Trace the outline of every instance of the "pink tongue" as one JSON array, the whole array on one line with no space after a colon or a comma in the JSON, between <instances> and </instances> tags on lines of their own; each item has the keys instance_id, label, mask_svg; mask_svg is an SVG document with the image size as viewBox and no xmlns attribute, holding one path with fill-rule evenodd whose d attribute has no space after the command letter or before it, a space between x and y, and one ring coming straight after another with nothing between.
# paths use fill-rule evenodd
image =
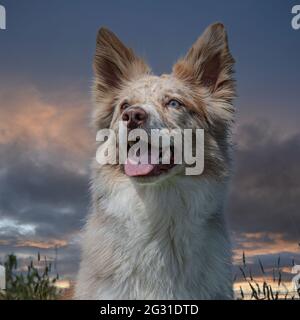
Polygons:
<instances>
[{"instance_id":1,"label":"pink tongue","mask_svg":"<svg viewBox=\"0 0 300 320\"><path fill-rule=\"evenodd\" d=\"M155 167L155 165L153 164L147 163L148 161L148 153L144 153L146 154L140 156L139 163L135 160L128 158L124 166L126 175L131 176L144 176L150 173Z\"/></svg>"},{"instance_id":2,"label":"pink tongue","mask_svg":"<svg viewBox=\"0 0 300 320\"><path fill-rule=\"evenodd\" d=\"M125 165L125 172L127 176L144 176L148 174L154 169L154 165L150 164L136 164L130 163L130 160L128 160L128 161Z\"/></svg>"}]
</instances>

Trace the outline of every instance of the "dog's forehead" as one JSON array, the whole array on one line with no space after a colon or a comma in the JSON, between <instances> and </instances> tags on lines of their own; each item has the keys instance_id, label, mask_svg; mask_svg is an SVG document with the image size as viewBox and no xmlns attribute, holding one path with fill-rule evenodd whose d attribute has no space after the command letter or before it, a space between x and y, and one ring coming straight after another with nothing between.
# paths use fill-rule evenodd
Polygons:
<instances>
[{"instance_id":1,"label":"dog's forehead","mask_svg":"<svg viewBox=\"0 0 300 320\"><path fill-rule=\"evenodd\" d=\"M182 89L183 91L183 86L180 81L171 75L160 75L162 76L147 75L146 77L140 78L129 83L125 90L125 94L131 98L141 100L139 99L148 100L149 98L154 99L156 98L159 99L166 95L175 93L179 93Z\"/></svg>"}]
</instances>

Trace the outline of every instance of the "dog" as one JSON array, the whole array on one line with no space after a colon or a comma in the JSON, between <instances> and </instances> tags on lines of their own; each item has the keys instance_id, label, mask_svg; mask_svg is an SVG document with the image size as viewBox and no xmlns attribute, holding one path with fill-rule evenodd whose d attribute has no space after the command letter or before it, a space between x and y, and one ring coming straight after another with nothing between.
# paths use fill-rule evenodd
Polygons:
<instances>
[{"instance_id":1,"label":"dog","mask_svg":"<svg viewBox=\"0 0 300 320\"><path fill-rule=\"evenodd\" d=\"M117 122L125 121L129 131L139 127L145 130L171 128L204 129L204 169L201 175L185 175L186 164L151 164L147 166L129 163L101 165L95 159L92 164L91 191L91 209L82 236L82 256L75 291L75 299L233 299L233 283L231 265L231 246L223 211L232 169L232 151L231 134L235 111L233 103L235 97L234 60L229 50L226 30L220 22L209 26L193 45L186 55L175 63L171 74L158 76L153 75L148 65L110 31L105 28L99 30L94 61L95 80L93 88L94 106L92 114L92 122L95 130L108 129L117 131Z\"/></svg>"}]
</instances>

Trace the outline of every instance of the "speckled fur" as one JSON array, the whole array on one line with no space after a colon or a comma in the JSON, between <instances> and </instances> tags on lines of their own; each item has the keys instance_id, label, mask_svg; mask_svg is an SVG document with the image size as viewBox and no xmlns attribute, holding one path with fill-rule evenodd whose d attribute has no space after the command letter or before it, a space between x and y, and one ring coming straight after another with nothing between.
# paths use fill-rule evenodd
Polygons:
<instances>
[{"instance_id":1,"label":"speckled fur","mask_svg":"<svg viewBox=\"0 0 300 320\"><path fill-rule=\"evenodd\" d=\"M228 50L227 37L223 25L218 23L209 27L185 56L175 64L172 74L159 77L151 74L149 67L108 30L101 29L98 36L94 67L95 73L93 123L96 129L107 128L117 130L117 124L122 115L121 105L125 101L132 106L140 106L150 115L143 129L162 128L201 128L205 130L205 161L203 174L199 176L184 176L185 163L158 177L136 178L126 176L121 165L100 165L94 160L92 167L93 174L91 182L92 204L91 211L82 234L82 258L76 286L75 299L232 299L231 250L223 212L231 166L230 155L231 151L230 132L234 110L232 103L235 93L232 75L233 60ZM179 109L168 109L165 102L175 98L183 104Z\"/></svg>"}]
</instances>

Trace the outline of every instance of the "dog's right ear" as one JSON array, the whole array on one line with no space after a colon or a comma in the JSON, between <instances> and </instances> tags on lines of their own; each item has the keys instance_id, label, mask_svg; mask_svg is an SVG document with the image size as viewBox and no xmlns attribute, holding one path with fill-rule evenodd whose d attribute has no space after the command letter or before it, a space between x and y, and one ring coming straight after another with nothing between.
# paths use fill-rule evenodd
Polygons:
<instances>
[{"instance_id":1,"label":"dog's right ear","mask_svg":"<svg viewBox=\"0 0 300 320\"><path fill-rule=\"evenodd\" d=\"M150 72L150 70L146 63L140 58L135 55L132 49L126 47L117 37L114 33L105 28L101 28L98 33L97 39L96 50L94 60L94 71L95 75L94 88L94 98L97 105L96 110L94 110L93 121L97 128L106 128L109 126L113 111L112 101L116 95L118 90L127 82Z\"/></svg>"},{"instance_id":2,"label":"dog's right ear","mask_svg":"<svg viewBox=\"0 0 300 320\"><path fill-rule=\"evenodd\" d=\"M143 60L135 55L132 49L126 47L117 37L114 33L105 28L101 28L98 33L96 51L94 59L94 70L96 79L98 94L105 97L106 93L120 89L123 83L129 80L131 80L141 75L149 72L149 68Z\"/></svg>"}]
</instances>

